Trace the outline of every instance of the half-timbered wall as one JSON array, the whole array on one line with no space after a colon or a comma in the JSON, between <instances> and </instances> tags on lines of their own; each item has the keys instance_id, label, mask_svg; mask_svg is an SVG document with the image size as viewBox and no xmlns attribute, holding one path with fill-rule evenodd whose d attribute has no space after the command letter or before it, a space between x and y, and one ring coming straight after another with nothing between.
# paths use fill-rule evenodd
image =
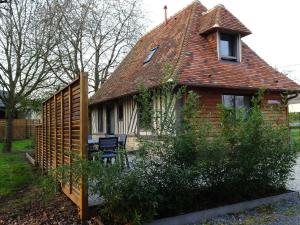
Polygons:
<instances>
[{"instance_id":1,"label":"half-timbered wall","mask_svg":"<svg viewBox=\"0 0 300 225\"><path fill-rule=\"evenodd\" d=\"M112 107L114 116L114 134L128 134L127 145L128 149L134 149L136 146L136 139L137 135L153 135L152 133L146 130L141 129L138 125L138 108L137 103L134 96L128 96L112 101L98 104L94 105L90 108L91 112L91 120L92 134L94 139L96 139L107 134L107 124L106 111L108 107ZM171 100L163 96L157 90L153 96L152 100L153 110L155 114L153 117L153 125L155 129L159 130L161 121L162 114L166 112L167 108L170 108L170 112L172 112L174 119L176 118L175 105L175 99ZM101 107L103 111L103 130L101 133L99 130L99 111ZM118 107L120 104L123 108L123 118L121 121L118 116Z\"/></svg>"},{"instance_id":2,"label":"half-timbered wall","mask_svg":"<svg viewBox=\"0 0 300 225\"><path fill-rule=\"evenodd\" d=\"M115 134L124 134L133 135L137 134L137 105L133 98L134 97L125 97L121 99L120 100L101 104L96 105L91 108L92 112L91 111L92 120L91 118L92 128L92 134L99 134L99 135L107 133L107 129L106 112L108 106L113 107L114 113L114 126ZM99 113L100 107L102 107L103 113L103 130L101 133L99 130L99 118L100 114ZM123 119L119 121L118 114L118 106L119 104L123 106Z\"/></svg>"}]
</instances>

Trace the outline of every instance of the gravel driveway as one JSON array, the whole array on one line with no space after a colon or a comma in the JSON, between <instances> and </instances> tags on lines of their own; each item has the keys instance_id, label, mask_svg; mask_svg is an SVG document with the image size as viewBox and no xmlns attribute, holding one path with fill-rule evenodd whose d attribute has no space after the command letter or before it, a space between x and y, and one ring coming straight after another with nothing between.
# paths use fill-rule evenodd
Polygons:
<instances>
[{"instance_id":1,"label":"gravel driveway","mask_svg":"<svg viewBox=\"0 0 300 225\"><path fill-rule=\"evenodd\" d=\"M273 205L267 205L257 208L253 210L246 211L242 213L222 216L212 219L203 224L208 225L220 225L224 224L229 225L257 225L261 224L268 225L300 225L300 198L296 199L287 201L282 201L277 203Z\"/></svg>"},{"instance_id":2,"label":"gravel driveway","mask_svg":"<svg viewBox=\"0 0 300 225\"><path fill-rule=\"evenodd\" d=\"M201 225L257 225L261 224L268 225L300 225L300 197L292 200L286 201L282 201L272 205L267 205L251 210L247 211L237 214L231 214L214 218ZM288 184L288 189L296 191L300 191L300 155L299 153L297 160L294 171L294 179L291 179Z\"/></svg>"}]
</instances>

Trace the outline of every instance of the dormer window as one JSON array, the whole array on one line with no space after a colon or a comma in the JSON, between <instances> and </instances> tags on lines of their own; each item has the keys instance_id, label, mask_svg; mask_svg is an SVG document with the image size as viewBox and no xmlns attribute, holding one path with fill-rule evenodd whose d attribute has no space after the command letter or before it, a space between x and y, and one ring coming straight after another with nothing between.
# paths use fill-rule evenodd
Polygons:
<instances>
[{"instance_id":1,"label":"dormer window","mask_svg":"<svg viewBox=\"0 0 300 225\"><path fill-rule=\"evenodd\" d=\"M156 47L152 49L151 50L148 54L145 60L144 59L144 64L148 63L150 61L157 50L159 46Z\"/></svg>"},{"instance_id":2,"label":"dormer window","mask_svg":"<svg viewBox=\"0 0 300 225\"><path fill-rule=\"evenodd\" d=\"M236 34L219 33L219 53L220 59L228 61L236 62L240 61L240 36Z\"/></svg>"}]
</instances>

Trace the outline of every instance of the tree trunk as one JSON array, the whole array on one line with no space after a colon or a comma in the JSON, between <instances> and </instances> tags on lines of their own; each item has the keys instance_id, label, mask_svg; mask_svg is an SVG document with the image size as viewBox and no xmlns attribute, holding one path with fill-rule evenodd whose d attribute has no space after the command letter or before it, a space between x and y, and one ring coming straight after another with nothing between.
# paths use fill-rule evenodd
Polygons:
<instances>
[{"instance_id":1,"label":"tree trunk","mask_svg":"<svg viewBox=\"0 0 300 225\"><path fill-rule=\"evenodd\" d=\"M11 153L12 151L12 147L13 129L13 110L11 110L7 109L6 114L6 123L5 134L5 138L3 152L6 153Z\"/></svg>"}]
</instances>

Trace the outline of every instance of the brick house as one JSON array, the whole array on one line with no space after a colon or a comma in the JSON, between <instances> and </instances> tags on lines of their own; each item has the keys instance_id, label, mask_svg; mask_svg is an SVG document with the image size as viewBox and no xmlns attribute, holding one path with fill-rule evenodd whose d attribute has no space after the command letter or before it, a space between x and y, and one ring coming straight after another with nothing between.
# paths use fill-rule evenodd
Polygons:
<instances>
[{"instance_id":1,"label":"brick house","mask_svg":"<svg viewBox=\"0 0 300 225\"><path fill-rule=\"evenodd\" d=\"M279 117L285 121L287 117L287 107L282 104L282 93L287 91L296 95L300 90L300 86L270 66L243 42L242 38L251 34L250 30L244 25L222 5L218 5L209 11L198 1L194 2L171 17L166 21L149 32L140 39L110 77L90 99L91 125L91 131L95 138L107 134L128 134L129 139L128 148L133 147L137 136L145 132L138 126L138 108L134 97L137 93L140 82L154 90L158 90L162 80L163 68L165 64L171 65L173 69L173 78L177 80L178 85L183 85L199 94L202 108L201 113L203 117L209 115L217 125L219 117L217 106L223 104L233 107L245 108L250 107L250 97L261 88L267 89L263 103L263 110L266 115L270 114L273 105L280 105ZM159 107L159 99L153 99L153 107Z\"/></svg>"}]
</instances>

